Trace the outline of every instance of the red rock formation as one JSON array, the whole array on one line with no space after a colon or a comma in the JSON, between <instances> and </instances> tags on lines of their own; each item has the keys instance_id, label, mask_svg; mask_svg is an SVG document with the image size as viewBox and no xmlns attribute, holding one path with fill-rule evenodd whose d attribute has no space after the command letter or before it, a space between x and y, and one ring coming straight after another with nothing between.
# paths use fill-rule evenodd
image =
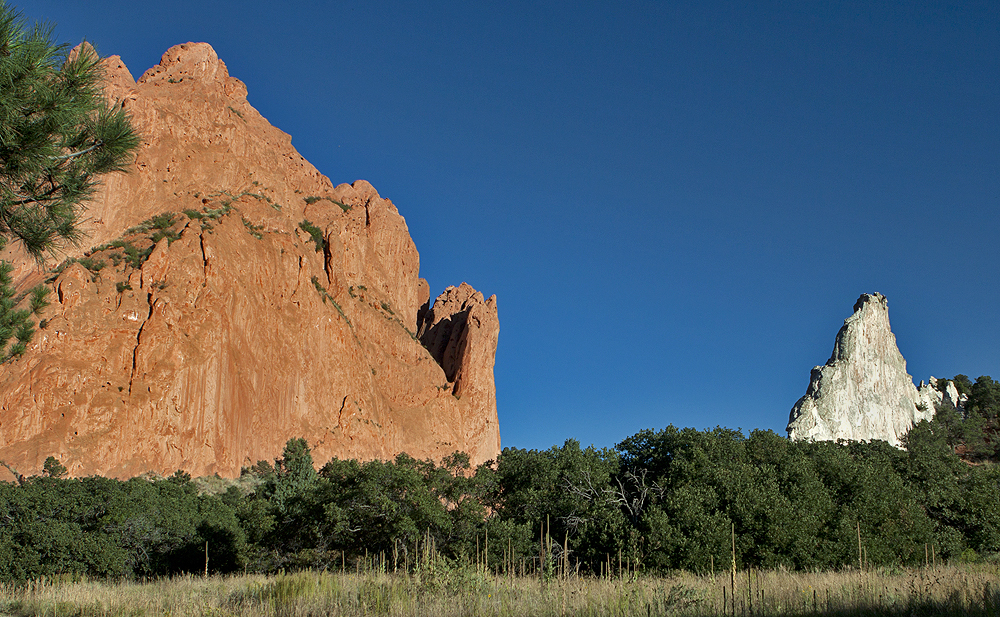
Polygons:
<instances>
[{"instance_id":1,"label":"red rock formation","mask_svg":"<svg viewBox=\"0 0 1000 617\"><path fill-rule=\"evenodd\" d=\"M466 284L448 290L428 309L428 283L418 277L419 255L395 206L365 181L335 186L295 151L289 136L269 124L246 100L246 88L205 43L174 46L136 83L118 57L107 58L107 95L130 112L144 140L130 173L111 175L88 208L90 250L71 250L68 255L82 259L49 278L54 300L41 316L45 319L24 357L0 369L0 458L24 474L38 473L47 455L57 456L73 475L98 474L123 477L146 472L236 475L243 465L277 456L288 438L302 436L314 447L314 458L389 458L400 452L432 460L462 449L477 463L496 457L500 449L492 366L499 332L495 298L486 300ZM26 288L49 276L11 249L4 257L15 261L19 287Z\"/></svg>"},{"instance_id":2,"label":"red rock formation","mask_svg":"<svg viewBox=\"0 0 1000 617\"><path fill-rule=\"evenodd\" d=\"M455 397L477 408L496 409L496 402L493 369L499 329L495 295L484 301L482 294L463 282L458 288L449 287L435 301L433 307L421 310L419 336L422 343L444 370L448 381L455 384L453 391ZM478 417L466 422L464 428L465 443L475 450L499 450L499 435L488 418Z\"/></svg>"}]
</instances>

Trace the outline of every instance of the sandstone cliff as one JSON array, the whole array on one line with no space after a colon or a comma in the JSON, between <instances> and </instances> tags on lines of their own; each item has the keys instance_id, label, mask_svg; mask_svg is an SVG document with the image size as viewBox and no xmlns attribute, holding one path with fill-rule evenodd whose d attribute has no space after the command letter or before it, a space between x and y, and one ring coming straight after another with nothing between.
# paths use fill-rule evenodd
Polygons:
<instances>
[{"instance_id":1,"label":"sandstone cliff","mask_svg":"<svg viewBox=\"0 0 1000 617\"><path fill-rule=\"evenodd\" d=\"M243 465L279 455L287 438L305 436L320 463L331 457L390 458L400 452L432 460L462 449L478 464L500 453L493 366L499 328L495 296L486 300L466 284L448 290L430 306L428 284L418 276L419 255L395 206L365 181L335 186L299 155L286 134L271 126L246 100L247 91L206 43L174 46L136 82L117 56L107 59L107 96L130 112L143 140L130 173L111 175L89 207L88 249L70 250L61 271L45 273L11 249L3 257L15 263L19 288L45 281L56 293L24 358L0 368L0 458L25 474L38 473L47 455L57 456L74 475L98 474L125 477L145 472L237 475Z\"/></svg>"},{"instance_id":2,"label":"sandstone cliff","mask_svg":"<svg viewBox=\"0 0 1000 617\"><path fill-rule=\"evenodd\" d=\"M807 393L792 408L787 429L790 439L833 440L884 440L899 447L901 438L916 421L933 418L934 406L928 395L920 396L911 377L906 371L906 363L899 351L889 323L887 301L880 293L862 295L854 306L854 314L847 319L837 335L833 353L826 365L813 368Z\"/></svg>"}]
</instances>

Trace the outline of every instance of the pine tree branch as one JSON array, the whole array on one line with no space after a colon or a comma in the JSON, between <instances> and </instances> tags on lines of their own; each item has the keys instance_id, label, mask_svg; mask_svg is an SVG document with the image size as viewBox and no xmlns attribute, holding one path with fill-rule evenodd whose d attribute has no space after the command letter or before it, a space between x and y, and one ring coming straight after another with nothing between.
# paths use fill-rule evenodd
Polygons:
<instances>
[{"instance_id":1,"label":"pine tree branch","mask_svg":"<svg viewBox=\"0 0 1000 617\"><path fill-rule=\"evenodd\" d=\"M10 190L10 194L18 199L17 200L9 202L12 206L24 205L32 203L42 203L46 201L52 201L58 198L51 196L61 189L61 186L53 183L53 187L44 193L45 194L32 196L19 194L12 190Z\"/></svg>"},{"instance_id":2,"label":"pine tree branch","mask_svg":"<svg viewBox=\"0 0 1000 617\"><path fill-rule=\"evenodd\" d=\"M88 148L79 151L58 156L51 156L50 159L53 160L63 160L77 157L88 153L104 145L104 141L98 141L93 145Z\"/></svg>"}]
</instances>

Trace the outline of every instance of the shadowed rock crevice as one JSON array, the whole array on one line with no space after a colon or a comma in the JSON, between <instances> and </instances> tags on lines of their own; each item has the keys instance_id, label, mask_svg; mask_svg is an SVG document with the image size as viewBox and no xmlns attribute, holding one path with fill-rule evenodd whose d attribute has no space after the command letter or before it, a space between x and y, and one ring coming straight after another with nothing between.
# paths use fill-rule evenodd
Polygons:
<instances>
[{"instance_id":1,"label":"shadowed rock crevice","mask_svg":"<svg viewBox=\"0 0 1000 617\"><path fill-rule=\"evenodd\" d=\"M485 299L482 294L463 282L460 286L447 288L428 309L423 307L418 312L417 337L443 370L454 399L462 404L477 408L496 409L496 395L493 369L499 334L499 325L496 296ZM480 444L479 448L483 450L495 448L499 454L500 440L495 419L478 417L474 423L467 423L461 428L467 442ZM429 296L422 283L420 291L421 297Z\"/></svg>"},{"instance_id":2,"label":"shadowed rock crevice","mask_svg":"<svg viewBox=\"0 0 1000 617\"><path fill-rule=\"evenodd\" d=\"M464 282L458 287L448 287L435 301L431 308L423 308L418 314L418 326L417 337L445 372L448 381L455 384L454 393L458 395L463 388L459 382L469 371L478 354L480 345L491 346L494 353L499 329L495 296L485 301L482 294Z\"/></svg>"},{"instance_id":3,"label":"shadowed rock crevice","mask_svg":"<svg viewBox=\"0 0 1000 617\"><path fill-rule=\"evenodd\" d=\"M146 294L146 300L149 308L145 317L139 327L135 337L136 341L132 351L132 363L131 372L129 378L129 386L128 391L131 395L136 372L137 360L140 345L142 344L142 337L143 329L152 317L153 313L153 294L150 292Z\"/></svg>"}]
</instances>

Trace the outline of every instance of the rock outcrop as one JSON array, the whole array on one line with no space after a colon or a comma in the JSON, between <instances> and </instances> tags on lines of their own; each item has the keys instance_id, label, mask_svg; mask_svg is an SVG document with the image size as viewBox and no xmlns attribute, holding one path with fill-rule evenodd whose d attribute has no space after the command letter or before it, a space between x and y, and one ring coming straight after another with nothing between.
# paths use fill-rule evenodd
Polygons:
<instances>
[{"instance_id":1,"label":"rock outcrop","mask_svg":"<svg viewBox=\"0 0 1000 617\"><path fill-rule=\"evenodd\" d=\"M927 384L921 381L917 389L918 395L918 406L936 410L940 407L949 407L963 412L968 396L959 393L953 381L947 380L943 382L931 376Z\"/></svg>"},{"instance_id":2,"label":"rock outcrop","mask_svg":"<svg viewBox=\"0 0 1000 617\"><path fill-rule=\"evenodd\" d=\"M388 459L403 451L417 458L437 459L461 449L476 463L495 458L500 448L493 370L499 328L495 296L487 300L467 285L449 289L430 306L428 284L419 277L419 255L395 206L364 181L335 186L292 148L290 136L271 126L246 100L247 91L206 43L174 46L136 82L117 56L107 59L107 96L130 112L143 139L130 173L110 175L88 209L88 249L70 249L61 270L45 273L11 247L2 258L14 261L17 286L23 290L44 280L55 293L25 356L0 368L0 458L25 475L39 472L46 457L54 455L75 475L98 474L125 477L147 472L237 475L242 466L279 455L287 438L306 437L318 462L331 458Z\"/></svg>"},{"instance_id":3,"label":"rock outcrop","mask_svg":"<svg viewBox=\"0 0 1000 617\"><path fill-rule=\"evenodd\" d=\"M787 429L790 439L829 440L884 440L898 447L904 434L918 421L932 418L935 408L931 401L919 394L910 375L906 371L906 363L899 351L889 323L887 301L883 294L862 294L854 307L854 314L846 319L837 336L833 354L825 365L813 368L807 393L792 408Z\"/></svg>"},{"instance_id":4,"label":"rock outcrop","mask_svg":"<svg viewBox=\"0 0 1000 617\"><path fill-rule=\"evenodd\" d=\"M460 400L466 400L478 407L496 409L495 385L493 370L499 330L495 294L485 301L482 294L463 282L458 288L448 287L435 301L433 307L423 307L418 315L420 341L444 370L449 383L454 383L453 395ZM472 422L466 424L464 431L465 442L477 450L490 450L498 446L496 431L489 422Z\"/></svg>"}]
</instances>

